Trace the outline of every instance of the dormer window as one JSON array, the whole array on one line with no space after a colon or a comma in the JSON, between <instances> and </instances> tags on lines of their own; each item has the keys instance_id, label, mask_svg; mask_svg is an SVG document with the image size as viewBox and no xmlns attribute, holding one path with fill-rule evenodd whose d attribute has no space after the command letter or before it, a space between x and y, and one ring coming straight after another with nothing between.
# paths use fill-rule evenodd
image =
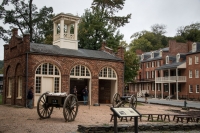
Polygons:
<instances>
[{"instance_id":1,"label":"dormer window","mask_svg":"<svg viewBox=\"0 0 200 133\"><path fill-rule=\"evenodd\" d=\"M162 50L159 51L159 56L162 57Z\"/></svg>"},{"instance_id":2,"label":"dormer window","mask_svg":"<svg viewBox=\"0 0 200 133\"><path fill-rule=\"evenodd\" d=\"M166 64L169 64L169 56L166 56Z\"/></svg>"},{"instance_id":3,"label":"dormer window","mask_svg":"<svg viewBox=\"0 0 200 133\"><path fill-rule=\"evenodd\" d=\"M144 55L142 53L141 58L141 60L144 60Z\"/></svg>"},{"instance_id":4,"label":"dormer window","mask_svg":"<svg viewBox=\"0 0 200 133\"><path fill-rule=\"evenodd\" d=\"M196 43L193 43L192 46L192 52L196 52Z\"/></svg>"},{"instance_id":5,"label":"dormer window","mask_svg":"<svg viewBox=\"0 0 200 133\"><path fill-rule=\"evenodd\" d=\"M176 57L176 62L179 62L180 58L180 54L177 54Z\"/></svg>"},{"instance_id":6,"label":"dormer window","mask_svg":"<svg viewBox=\"0 0 200 133\"><path fill-rule=\"evenodd\" d=\"M154 52L151 53L151 58L154 58Z\"/></svg>"}]
</instances>

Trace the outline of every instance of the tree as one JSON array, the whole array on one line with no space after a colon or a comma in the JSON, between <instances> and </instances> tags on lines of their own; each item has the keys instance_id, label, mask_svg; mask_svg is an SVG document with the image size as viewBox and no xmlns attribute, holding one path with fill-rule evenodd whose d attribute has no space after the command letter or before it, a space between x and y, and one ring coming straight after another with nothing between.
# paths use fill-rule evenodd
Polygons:
<instances>
[{"instance_id":1,"label":"tree","mask_svg":"<svg viewBox=\"0 0 200 133\"><path fill-rule=\"evenodd\" d=\"M27 4L25 1L26 0L3 0L3 1L0 7L0 19L4 21L3 22L4 24L8 24L10 25L10 29L14 28L18 28L23 36L25 33L29 33L30 35L30 41L39 42L43 42L44 38L50 34L52 34L53 28L53 24L51 20L51 19L53 16L53 9L52 7L48 7L44 6L38 13L36 5L32 4L33 0L29 0ZM2 27L1 28L0 35L4 41L8 42L8 39L11 33L10 30L7 30ZM12 8L11 9L9 8L8 7L8 6Z\"/></svg>"},{"instance_id":2,"label":"tree","mask_svg":"<svg viewBox=\"0 0 200 133\"><path fill-rule=\"evenodd\" d=\"M127 50L129 51L126 51L124 57L125 63L125 67L124 78L125 84L128 82L132 82L134 81L134 77L137 76L137 72L139 69L139 62L138 58L135 53L135 52L131 50Z\"/></svg>"},{"instance_id":3,"label":"tree","mask_svg":"<svg viewBox=\"0 0 200 133\"><path fill-rule=\"evenodd\" d=\"M107 46L116 50L119 45L121 40L123 39L123 35L118 31L117 32L117 28L126 24L131 17L131 13L125 17L119 17L114 15L115 11L121 10L124 4L124 0L106 0L108 1L102 0L94 0L92 4L92 10L86 9L84 14L82 15L81 20L79 24L78 39L79 37L79 47L88 49L92 49L96 50L100 48L101 47L101 43L106 40L107 44Z\"/></svg>"},{"instance_id":4,"label":"tree","mask_svg":"<svg viewBox=\"0 0 200 133\"><path fill-rule=\"evenodd\" d=\"M200 23L194 23L186 26L182 26L177 29L177 33L175 37L174 38L176 41L181 42L191 41L194 42L199 42L200 40Z\"/></svg>"}]
</instances>

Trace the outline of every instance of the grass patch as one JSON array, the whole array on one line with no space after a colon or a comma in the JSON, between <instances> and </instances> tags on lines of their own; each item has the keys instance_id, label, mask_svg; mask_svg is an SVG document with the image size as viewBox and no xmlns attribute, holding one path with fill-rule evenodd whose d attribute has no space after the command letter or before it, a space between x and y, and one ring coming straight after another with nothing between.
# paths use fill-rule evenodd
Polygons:
<instances>
[{"instance_id":1,"label":"grass patch","mask_svg":"<svg viewBox=\"0 0 200 133\"><path fill-rule=\"evenodd\" d=\"M0 106L2 103L2 95L0 95Z\"/></svg>"}]
</instances>

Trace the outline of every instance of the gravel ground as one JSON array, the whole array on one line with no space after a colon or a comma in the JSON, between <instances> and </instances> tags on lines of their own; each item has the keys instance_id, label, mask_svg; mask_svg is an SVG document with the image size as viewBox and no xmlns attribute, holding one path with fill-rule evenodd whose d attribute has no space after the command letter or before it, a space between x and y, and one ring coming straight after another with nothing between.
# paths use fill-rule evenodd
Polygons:
<instances>
[{"instance_id":1,"label":"gravel ground","mask_svg":"<svg viewBox=\"0 0 200 133\"><path fill-rule=\"evenodd\" d=\"M0 105L0 133L58 133L56 132L63 133L78 133L77 131L78 125L109 125L114 123L110 121L110 114L112 113L108 104L101 104L101 106L88 106L80 105L78 110L78 114L74 122L65 122L63 114L63 108L54 108L51 118L47 119L40 119L37 113L37 109L35 108L31 109L5 105ZM141 113L165 113L174 114L176 113L170 110L180 110L180 108L178 107L174 107L166 106L151 104L143 104L137 106L137 111ZM141 123L139 120L139 124L145 124L152 123L147 121L144 117ZM118 124L129 124L134 122L120 122L119 120ZM200 133L199 131L186 131L189 133ZM176 123L172 121L168 123L170 124L174 124ZM184 131L175 131L177 133L181 133ZM140 133L153 133L151 132L145 132L147 131L143 132ZM159 132L153 132L154 133L161 133ZM164 133L168 133L168 132L162 132ZM176 133L172 132L169 132L171 133ZM156 124L156 122L153 123Z\"/></svg>"}]
</instances>

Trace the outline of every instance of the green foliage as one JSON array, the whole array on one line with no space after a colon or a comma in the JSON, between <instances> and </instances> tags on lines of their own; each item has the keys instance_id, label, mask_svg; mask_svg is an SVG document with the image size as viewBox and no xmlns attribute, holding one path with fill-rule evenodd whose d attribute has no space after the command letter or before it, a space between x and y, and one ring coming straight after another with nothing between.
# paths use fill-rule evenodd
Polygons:
<instances>
[{"instance_id":1,"label":"green foliage","mask_svg":"<svg viewBox=\"0 0 200 133\"><path fill-rule=\"evenodd\" d=\"M141 51L146 52L159 49L160 48L166 47L168 43L169 38L163 35L166 31L165 30L166 26L157 24L156 24L151 27L152 31L143 31L134 33L131 37L133 39L130 44L130 48L134 51L138 49L143 50Z\"/></svg>"},{"instance_id":2,"label":"green foliage","mask_svg":"<svg viewBox=\"0 0 200 133\"><path fill-rule=\"evenodd\" d=\"M196 42L200 42L200 23L193 23L193 24L185 26L182 26L178 28L177 33L177 35L173 38L178 42L184 42L189 41Z\"/></svg>"},{"instance_id":3,"label":"green foliage","mask_svg":"<svg viewBox=\"0 0 200 133\"><path fill-rule=\"evenodd\" d=\"M130 51L126 51L124 56L125 64L125 71L124 78L125 84L128 82L133 82L134 80L134 78L137 74L138 69L139 71L139 62L138 58L135 53L134 51L128 50Z\"/></svg>"},{"instance_id":4,"label":"green foliage","mask_svg":"<svg viewBox=\"0 0 200 133\"><path fill-rule=\"evenodd\" d=\"M53 8L44 6L43 8L38 11L36 5L32 4L33 0L29 0L28 2L24 0L3 0L2 4L0 6L0 13L1 11L0 18L4 24L8 24L10 25L10 29L14 28L18 28L20 31L22 35L29 33L30 35L30 41L39 42L39 43L43 42L44 38L49 35L52 34L53 28L53 24L51 20L53 16L52 11L53 13ZM0 27L0 37L6 42L10 41L8 40L11 34L11 30L7 30L2 27Z\"/></svg>"},{"instance_id":5,"label":"green foliage","mask_svg":"<svg viewBox=\"0 0 200 133\"><path fill-rule=\"evenodd\" d=\"M86 9L84 14L82 15L81 20L79 24L78 38L79 40L79 47L82 48L91 49L96 50L100 48L103 41L106 40L107 44L107 46L115 50L116 50L119 45L121 40L123 39L123 35L118 31L117 32L117 28L126 24L131 17L131 14L121 17L115 16L115 12L119 11L119 10L123 9L124 1L125 0L106 0L108 1L100 0L94 0L92 4L92 10Z\"/></svg>"}]
</instances>

